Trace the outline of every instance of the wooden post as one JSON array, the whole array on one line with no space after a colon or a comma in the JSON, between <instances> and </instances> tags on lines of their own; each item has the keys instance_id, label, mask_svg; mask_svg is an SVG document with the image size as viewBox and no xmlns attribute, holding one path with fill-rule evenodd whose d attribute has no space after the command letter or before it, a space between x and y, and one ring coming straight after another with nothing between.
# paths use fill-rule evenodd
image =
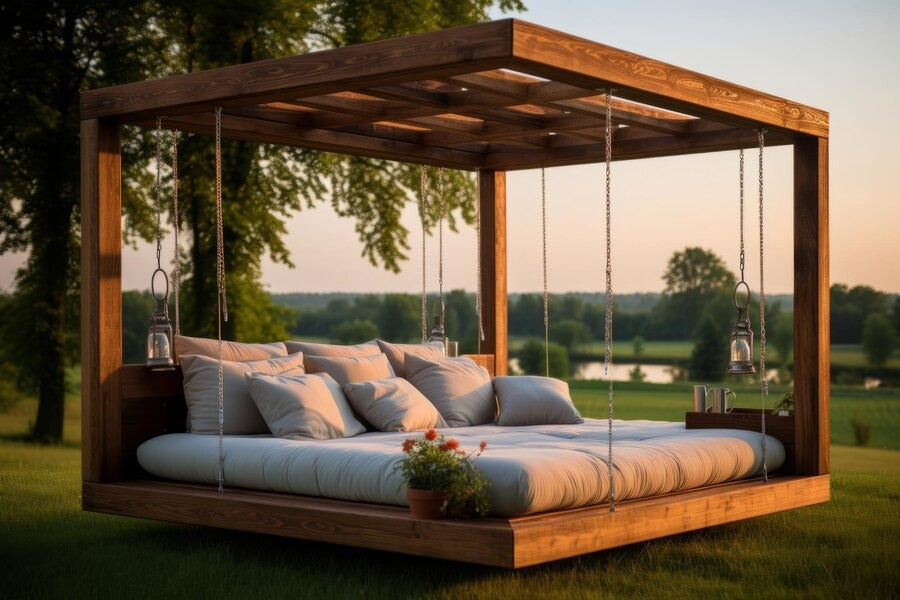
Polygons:
<instances>
[{"instance_id":1,"label":"wooden post","mask_svg":"<svg viewBox=\"0 0 900 600\"><path fill-rule=\"evenodd\" d=\"M507 277L506 200L506 175L505 171L479 170L481 225L480 233L481 251L481 265L482 309L485 339L481 344L481 352L495 355L495 375L506 375L508 367Z\"/></svg>"},{"instance_id":2,"label":"wooden post","mask_svg":"<svg viewBox=\"0 0 900 600\"><path fill-rule=\"evenodd\" d=\"M115 481L121 477L121 416L119 374L122 364L121 297L121 176L120 127L118 123L95 119L81 121L81 173L82 249L81 262L82 292L81 296L82 426L82 466L83 480L89 482Z\"/></svg>"},{"instance_id":3,"label":"wooden post","mask_svg":"<svg viewBox=\"0 0 900 600\"><path fill-rule=\"evenodd\" d=\"M816 475L829 473L829 404L830 382L828 175L828 138L810 138L796 141L794 148L794 377L795 403L795 469L798 474Z\"/></svg>"}]
</instances>

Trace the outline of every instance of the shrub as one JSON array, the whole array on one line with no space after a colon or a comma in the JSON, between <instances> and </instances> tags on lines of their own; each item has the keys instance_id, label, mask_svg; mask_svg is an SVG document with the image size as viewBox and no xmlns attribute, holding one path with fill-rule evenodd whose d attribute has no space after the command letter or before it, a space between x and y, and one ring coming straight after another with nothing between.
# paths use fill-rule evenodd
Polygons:
<instances>
[{"instance_id":1,"label":"shrub","mask_svg":"<svg viewBox=\"0 0 900 600\"><path fill-rule=\"evenodd\" d=\"M355 319L341 323L335 327L332 333L332 338L337 342L341 344L350 344L361 343L378 337L378 328L372 321L368 320Z\"/></svg>"},{"instance_id":2,"label":"shrub","mask_svg":"<svg viewBox=\"0 0 900 600\"><path fill-rule=\"evenodd\" d=\"M892 354L895 343L895 332L888 318L878 312L867 316L864 322L863 331L863 350L869 363L877 367L882 366Z\"/></svg>"},{"instance_id":3,"label":"shrub","mask_svg":"<svg viewBox=\"0 0 900 600\"><path fill-rule=\"evenodd\" d=\"M530 338L523 345L519 355L519 367L525 374L544 375L546 371L545 353L544 342ZM569 376L569 360L568 353L564 347L551 342L549 346L549 376L565 379Z\"/></svg>"}]
</instances>

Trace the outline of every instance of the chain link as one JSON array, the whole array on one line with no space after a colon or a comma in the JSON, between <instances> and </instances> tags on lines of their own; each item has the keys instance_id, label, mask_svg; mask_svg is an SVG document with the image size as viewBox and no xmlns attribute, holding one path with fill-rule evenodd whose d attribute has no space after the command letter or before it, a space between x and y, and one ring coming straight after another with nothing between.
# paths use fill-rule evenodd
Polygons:
<instances>
[{"instance_id":1,"label":"chain link","mask_svg":"<svg viewBox=\"0 0 900 600\"><path fill-rule=\"evenodd\" d=\"M444 173L444 167L438 168L439 222L439 276L438 280L439 286L439 298L443 304L443 232L444 224L445 202Z\"/></svg>"},{"instance_id":2,"label":"chain link","mask_svg":"<svg viewBox=\"0 0 900 600\"><path fill-rule=\"evenodd\" d=\"M180 336L180 277L181 273L179 251L180 210L179 203L178 155L177 146L177 129L173 129L171 134L172 140L172 162L173 192L173 214L174 236L174 255L173 282L175 317L175 334Z\"/></svg>"},{"instance_id":3,"label":"chain link","mask_svg":"<svg viewBox=\"0 0 900 600\"><path fill-rule=\"evenodd\" d=\"M162 117L157 116L155 134L156 151L155 164L156 170L154 194L155 196L156 221L156 249L157 269L161 269L161 224L162 202L161 176L162 156Z\"/></svg>"},{"instance_id":4,"label":"chain link","mask_svg":"<svg viewBox=\"0 0 900 600\"><path fill-rule=\"evenodd\" d=\"M740 228L740 258L739 256L741 281L744 281L745 261L744 223L744 149L739 149L739 180Z\"/></svg>"},{"instance_id":5,"label":"chain link","mask_svg":"<svg viewBox=\"0 0 900 600\"><path fill-rule=\"evenodd\" d=\"M222 193L221 128L221 107L215 107L215 187L216 237L217 302L218 308L217 314L218 350L218 463L217 477L219 494L224 491L224 380L222 356L222 325L223 319L227 322L227 309L225 289L224 243L223 228Z\"/></svg>"},{"instance_id":6,"label":"chain link","mask_svg":"<svg viewBox=\"0 0 900 600\"><path fill-rule=\"evenodd\" d=\"M421 226L422 239L421 250L421 324L422 342L424 343L428 337L427 330L427 302L426 279L426 208L427 200L426 196L427 184L427 178L426 169L423 165L420 169L419 205L418 207Z\"/></svg>"},{"instance_id":7,"label":"chain link","mask_svg":"<svg viewBox=\"0 0 900 600\"><path fill-rule=\"evenodd\" d=\"M549 378L549 308L548 285L548 265L547 242L546 192L546 175L545 168L541 167L541 208L542 230L542 265L543 287L543 319L545 338L545 375Z\"/></svg>"},{"instance_id":8,"label":"chain link","mask_svg":"<svg viewBox=\"0 0 900 600\"><path fill-rule=\"evenodd\" d=\"M605 96L605 156L606 178L606 285L605 344L604 373L608 376L608 462L609 484L610 512L615 512L615 496L613 454L613 385L610 370L612 362L612 321L613 303L611 249L611 182L612 132L611 89L607 89Z\"/></svg>"},{"instance_id":9,"label":"chain link","mask_svg":"<svg viewBox=\"0 0 900 600\"><path fill-rule=\"evenodd\" d=\"M760 129L758 133L759 151L758 173L759 177L759 238L760 260L760 366L762 415L761 420L762 446L763 480L768 482L766 444L766 416L767 408L766 398L768 394L768 380L765 363L766 347L764 272L764 171L763 154L765 143L765 136L766 130Z\"/></svg>"},{"instance_id":10,"label":"chain link","mask_svg":"<svg viewBox=\"0 0 900 600\"><path fill-rule=\"evenodd\" d=\"M485 339L483 323L482 288L482 251L481 228L481 176L480 172L476 172L476 236L477 240L476 281L476 311L478 323L478 330L477 351L480 355L481 349L481 343Z\"/></svg>"}]
</instances>

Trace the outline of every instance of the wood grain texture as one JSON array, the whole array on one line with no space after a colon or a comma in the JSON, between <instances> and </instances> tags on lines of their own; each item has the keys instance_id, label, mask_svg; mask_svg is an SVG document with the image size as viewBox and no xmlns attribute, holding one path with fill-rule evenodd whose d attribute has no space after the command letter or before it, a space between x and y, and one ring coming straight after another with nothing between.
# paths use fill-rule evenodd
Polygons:
<instances>
[{"instance_id":1,"label":"wood grain texture","mask_svg":"<svg viewBox=\"0 0 900 600\"><path fill-rule=\"evenodd\" d=\"M762 124L793 134L809 134L827 138L829 121L827 112L645 57L516 19L513 24L513 69L559 82L595 90L611 87L617 96L658 107L747 128L754 128Z\"/></svg>"},{"instance_id":2,"label":"wood grain texture","mask_svg":"<svg viewBox=\"0 0 900 600\"><path fill-rule=\"evenodd\" d=\"M479 171L479 178L481 226L480 232L481 258L482 315L485 340L481 342L481 352L495 355L494 376L506 375L508 370L507 247L506 222L506 174L502 171Z\"/></svg>"},{"instance_id":3,"label":"wood grain texture","mask_svg":"<svg viewBox=\"0 0 900 600\"><path fill-rule=\"evenodd\" d=\"M442 76L450 76L505 66L510 54L512 21L502 20L322 51L286 58L268 60L83 92L80 101L82 118L175 115L210 109L215 105L236 106L313 96Z\"/></svg>"},{"instance_id":4,"label":"wood grain texture","mask_svg":"<svg viewBox=\"0 0 900 600\"><path fill-rule=\"evenodd\" d=\"M122 354L121 305L121 179L120 126L114 122L93 119L82 121L81 132L82 290L81 294L82 406L82 478L87 481L107 481L121 477L121 462L118 450L121 444L121 422L118 375Z\"/></svg>"},{"instance_id":5,"label":"wood grain texture","mask_svg":"<svg viewBox=\"0 0 900 600\"><path fill-rule=\"evenodd\" d=\"M798 472L811 475L829 472L829 398L830 390L829 247L828 168L828 140L823 138L809 138L797 142L794 147L794 366L796 463Z\"/></svg>"},{"instance_id":6,"label":"wood grain texture","mask_svg":"<svg viewBox=\"0 0 900 600\"><path fill-rule=\"evenodd\" d=\"M490 354L466 354L465 357L469 358L479 365L485 368L491 376L496 376L494 355Z\"/></svg>"},{"instance_id":7,"label":"wood grain texture","mask_svg":"<svg viewBox=\"0 0 900 600\"><path fill-rule=\"evenodd\" d=\"M828 501L830 497L829 475L812 477L789 476L773 478L766 483L757 480L740 482L663 497L617 503L615 513L610 513L607 507L594 507L509 520L515 536L514 545L515 551L514 566L518 568L708 527Z\"/></svg>"},{"instance_id":8,"label":"wood grain texture","mask_svg":"<svg viewBox=\"0 0 900 600\"><path fill-rule=\"evenodd\" d=\"M810 477L777 477L767 482L745 481L666 496L618 503L616 513L610 513L606 505L506 519L500 518L465 520L413 520L406 508L229 488L219 495L213 486L143 481L100 484L85 482L82 497L84 510L164 521L227 528L437 558L511 568L518 568L822 502L829 500L829 475Z\"/></svg>"}]
</instances>

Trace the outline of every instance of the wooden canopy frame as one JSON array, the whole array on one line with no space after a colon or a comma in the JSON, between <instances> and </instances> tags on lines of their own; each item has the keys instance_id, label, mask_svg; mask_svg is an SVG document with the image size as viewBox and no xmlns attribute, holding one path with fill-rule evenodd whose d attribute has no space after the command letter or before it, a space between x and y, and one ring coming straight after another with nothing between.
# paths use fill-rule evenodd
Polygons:
<instances>
[{"instance_id":1,"label":"wooden canopy frame","mask_svg":"<svg viewBox=\"0 0 900 600\"><path fill-rule=\"evenodd\" d=\"M83 92L81 98L82 230L82 436L83 506L85 510L253 531L509 567L519 567L825 501L829 499L828 114L823 111L523 21L511 19ZM150 375L141 365L123 365L121 311L121 125L152 126L161 114L166 126L204 134L213 133L215 106L222 106L224 137L478 171L480 179L482 273L486 357L502 375L507 363L506 212L505 171L603 161L605 142L603 92L613 90L613 159L623 160L756 147L758 128L767 129L767 144L794 146L794 354L795 404L792 471L765 482L743 481L674 495L619 503L615 514L600 506L506 519L419 521L395 507L231 489L220 495L208 487L153 480L137 466L133 452L140 442L162 433L183 430L185 409L179 373Z\"/></svg>"}]
</instances>

